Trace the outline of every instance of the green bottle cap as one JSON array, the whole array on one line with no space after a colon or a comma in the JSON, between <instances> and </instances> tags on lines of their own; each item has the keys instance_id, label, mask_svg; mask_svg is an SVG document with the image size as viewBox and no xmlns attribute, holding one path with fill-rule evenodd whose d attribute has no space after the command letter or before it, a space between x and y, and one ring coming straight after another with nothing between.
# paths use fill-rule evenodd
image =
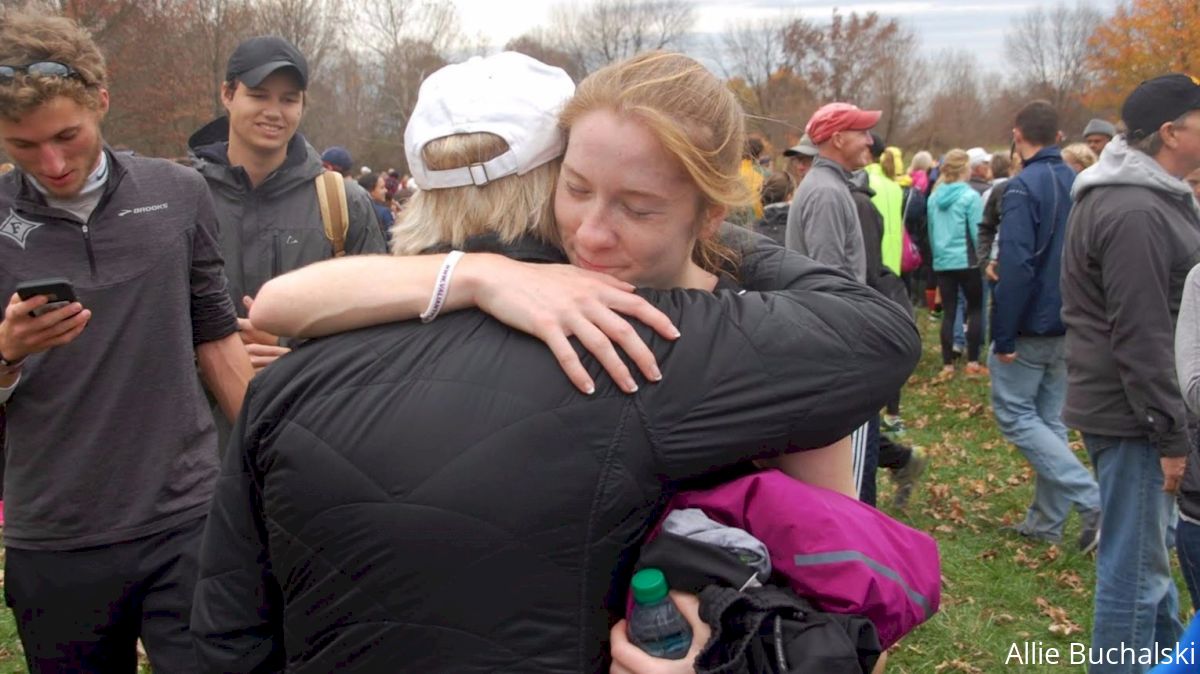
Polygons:
<instances>
[{"instance_id":1,"label":"green bottle cap","mask_svg":"<svg viewBox=\"0 0 1200 674\"><path fill-rule=\"evenodd\" d=\"M646 568L639 571L632 577L631 585L635 601L640 604L644 605L657 602L667 597L669 588L665 577L661 570L654 568Z\"/></svg>"}]
</instances>

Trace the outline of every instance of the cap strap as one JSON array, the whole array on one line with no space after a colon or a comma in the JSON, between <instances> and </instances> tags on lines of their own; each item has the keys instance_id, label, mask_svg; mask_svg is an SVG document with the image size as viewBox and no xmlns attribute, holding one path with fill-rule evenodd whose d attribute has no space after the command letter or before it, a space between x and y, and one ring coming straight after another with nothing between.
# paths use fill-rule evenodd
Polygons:
<instances>
[{"instance_id":1,"label":"cap strap","mask_svg":"<svg viewBox=\"0 0 1200 674\"><path fill-rule=\"evenodd\" d=\"M488 161L452 169L438 170L426 169L415 175L419 187L423 189L432 189L456 187L469 185L482 186L498 179L518 172L518 162L515 154L511 150Z\"/></svg>"}]
</instances>

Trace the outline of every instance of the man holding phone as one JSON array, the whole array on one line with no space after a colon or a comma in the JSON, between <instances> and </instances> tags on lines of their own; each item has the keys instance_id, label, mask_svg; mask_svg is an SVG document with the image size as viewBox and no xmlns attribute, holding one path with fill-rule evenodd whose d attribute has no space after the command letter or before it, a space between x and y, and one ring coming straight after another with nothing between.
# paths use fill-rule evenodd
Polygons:
<instances>
[{"instance_id":1,"label":"man holding phone","mask_svg":"<svg viewBox=\"0 0 1200 674\"><path fill-rule=\"evenodd\" d=\"M237 318L226 288L212 202L203 179L190 169L165 161L112 153L103 142L99 126L109 106L104 59L88 33L70 20L10 10L0 19L0 145L20 168L0 180L0 297L10 297L0 323L0 401L7 400L8 443L6 460L5 589L31 672L136 672L136 640L143 640L155 672L196 672L189 623L199 544L217 472L216 432L195 365L229 417L237 416L252 369L237 333Z\"/></svg>"}]
</instances>

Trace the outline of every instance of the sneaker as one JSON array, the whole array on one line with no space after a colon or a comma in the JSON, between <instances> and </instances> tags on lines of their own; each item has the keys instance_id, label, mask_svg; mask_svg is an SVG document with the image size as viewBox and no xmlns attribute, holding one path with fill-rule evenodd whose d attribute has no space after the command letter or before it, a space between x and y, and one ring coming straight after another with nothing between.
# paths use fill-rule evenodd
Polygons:
<instances>
[{"instance_id":1,"label":"sneaker","mask_svg":"<svg viewBox=\"0 0 1200 674\"><path fill-rule=\"evenodd\" d=\"M1084 554L1089 554L1097 549L1100 539L1100 511L1094 511L1089 513L1084 513L1081 515L1082 521L1082 527L1078 545L1080 552Z\"/></svg>"},{"instance_id":2,"label":"sneaker","mask_svg":"<svg viewBox=\"0 0 1200 674\"><path fill-rule=\"evenodd\" d=\"M892 504L896 510L905 510L917 483L929 464L929 457L922 447L914 446L909 460L901 467L893 471L893 477L896 484L896 491Z\"/></svg>"},{"instance_id":3,"label":"sneaker","mask_svg":"<svg viewBox=\"0 0 1200 674\"><path fill-rule=\"evenodd\" d=\"M1019 524L1002 526L1000 530L1004 532L1014 533L1024 538L1034 541L1042 542L1055 545L1061 545L1062 540L1049 534L1032 532L1024 528L1023 523Z\"/></svg>"},{"instance_id":4,"label":"sneaker","mask_svg":"<svg viewBox=\"0 0 1200 674\"><path fill-rule=\"evenodd\" d=\"M885 415L881 421L881 429L883 432L895 435L903 435L906 431L903 419L899 416Z\"/></svg>"},{"instance_id":5,"label":"sneaker","mask_svg":"<svg viewBox=\"0 0 1200 674\"><path fill-rule=\"evenodd\" d=\"M967 376L987 376L990 374L987 368L978 362L969 362L964 366L964 371Z\"/></svg>"}]
</instances>

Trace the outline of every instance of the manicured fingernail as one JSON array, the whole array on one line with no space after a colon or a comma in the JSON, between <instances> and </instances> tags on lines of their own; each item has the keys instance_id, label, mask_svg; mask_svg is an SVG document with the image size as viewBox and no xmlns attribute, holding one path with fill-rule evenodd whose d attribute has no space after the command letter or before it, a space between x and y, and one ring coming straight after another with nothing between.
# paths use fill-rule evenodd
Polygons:
<instances>
[{"instance_id":1,"label":"manicured fingernail","mask_svg":"<svg viewBox=\"0 0 1200 674\"><path fill-rule=\"evenodd\" d=\"M635 382L631 379L632 380L627 380L625 387L627 393L634 393L638 391L638 387Z\"/></svg>"},{"instance_id":2,"label":"manicured fingernail","mask_svg":"<svg viewBox=\"0 0 1200 674\"><path fill-rule=\"evenodd\" d=\"M595 392L595 386L591 384L589 384L586 389L585 392L586 395L593 395Z\"/></svg>"},{"instance_id":3,"label":"manicured fingernail","mask_svg":"<svg viewBox=\"0 0 1200 674\"><path fill-rule=\"evenodd\" d=\"M658 368L654 368L652 371L652 375L651 377L655 382L663 380L663 376Z\"/></svg>"},{"instance_id":4,"label":"manicured fingernail","mask_svg":"<svg viewBox=\"0 0 1200 674\"><path fill-rule=\"evenodd\" d=\"M681 333L678 329L674 329L673 333L675 338L677 338L681 337Z\"/></svg>"}]
</instances>

